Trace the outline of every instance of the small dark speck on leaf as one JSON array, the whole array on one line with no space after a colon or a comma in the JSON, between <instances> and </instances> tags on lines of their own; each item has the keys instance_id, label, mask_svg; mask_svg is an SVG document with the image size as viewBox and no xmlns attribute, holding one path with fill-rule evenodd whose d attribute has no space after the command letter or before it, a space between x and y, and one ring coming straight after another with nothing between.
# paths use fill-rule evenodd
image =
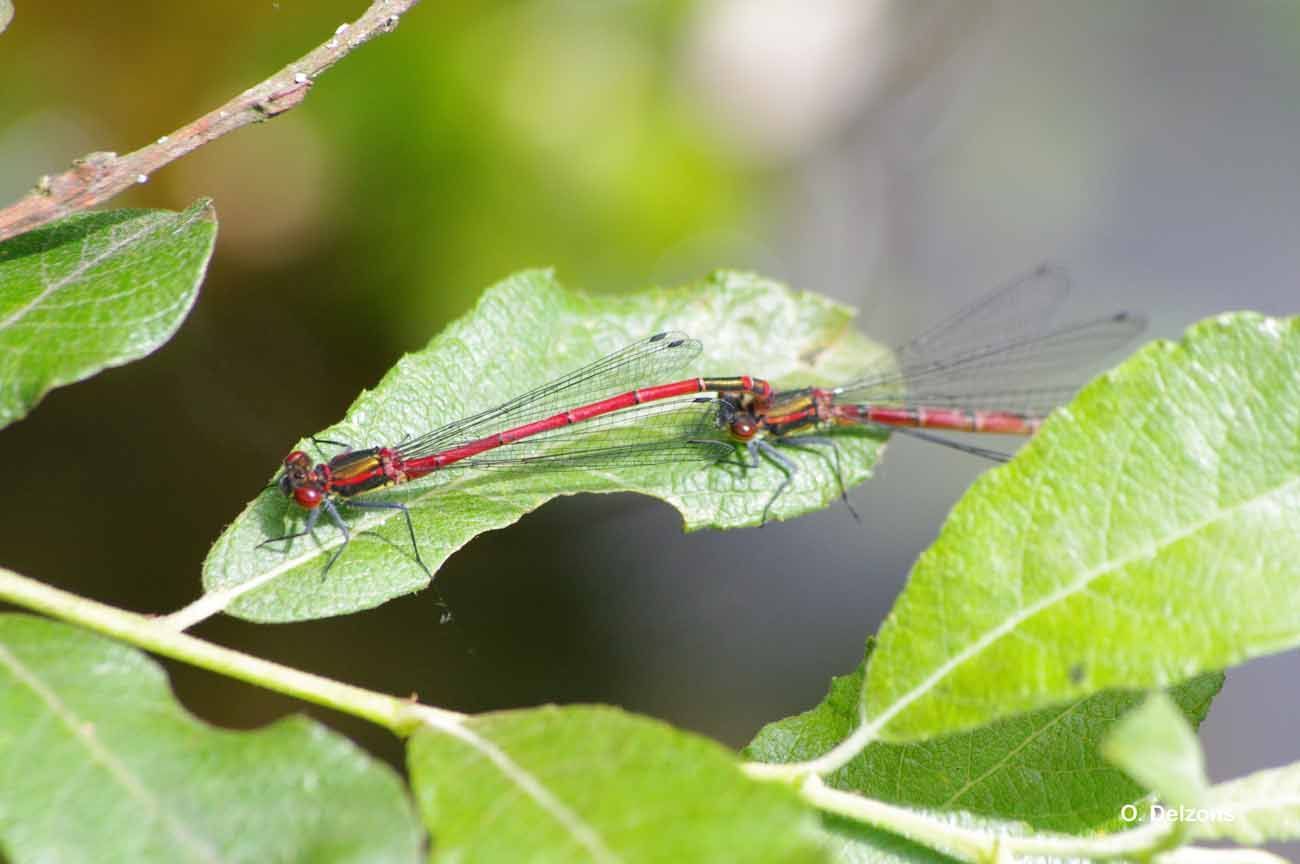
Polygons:
<instances>
[{"instance_id":1,"label":"small dark speck on leaf","mask_svg":"<svg viewBox=\"0 0 1300 864\"><path fill-rule=\"evenodd\" d=\"M827 345L816 345L805 351L800 354L800 361L807 366L816 366L820 357L827 349Z\"/></svg>"}]
</instances>

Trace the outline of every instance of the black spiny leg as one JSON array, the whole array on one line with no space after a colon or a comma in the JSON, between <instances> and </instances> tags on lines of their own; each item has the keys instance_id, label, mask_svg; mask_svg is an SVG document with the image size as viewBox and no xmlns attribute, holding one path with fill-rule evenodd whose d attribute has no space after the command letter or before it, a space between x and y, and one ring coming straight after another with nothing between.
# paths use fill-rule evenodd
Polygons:
<instances>
[{"instance_id":1,"label":"black spiny leg","mask_svg":"<svg viewBox=\"0 0 1300 864\"><path fill-rule=\"evenodd\" d=\"M344 536L344 541L330 558L321 574L321 579L324 579L329 570L345 550L351 539L351 535L346 523L342 518L334 504L330 499L326 498L322 503L322 507L326 510L331 519Z\"/></svg>"},{"instance_id":2,"label":"black spiny leg","mask_svg":"<svg viewBox=\"0 0 1300 864\"><path fill-rule=\"evenodd\" d=\"M289 545L282 551L286 556L292 547L292 541L303 536L311 535L320 516L320 509L313 509L308 511L306 522L303 530L301 531L265 540L258 544L256 548L260 548L269 544L281 541L290 541Z\"/></svg>"},{"instance_id":3,"label":"black spiny leg","mask_svg":"<svg viewBox=\"0 0 1300 864\"><path fill-rule=\"evenodd\" d=\"M431 582L434 578L432 573L421 557L408 506L398 502L390 502L347 500L345 504L355 508L377 510L398 510L402 512L406 522L415 558L417 562L429 577Z\"/></svg>"},{"instance_id":4,"label":"black spiny leg","mask_svg":"<svg viewBox=\"0 0 1300 864\"><path fill-rule=\"evenodd\" d=\"M389 510L401 510L406 521L413 551L417 562L422 568L432 583L434 578L432 573L421 557L413 527L413 523L407 505L396 502L386 502L350 500L345 502L350 506L362 509ZM435 602L442 610L440 617L440 624L447 624L453 621L453 614L450 607L440 594L435 585Z\"/></svg>"},{"instance_id":5,"label":"black spiny leg","mask_svg":"<svg viewBox=\"0 0 1300 864\"><path fill-rule=\"evenodd\" d=\"M320 449L322 444L338 447L341 451L340 455L343 453L350 452L353 448L348 443L318 437L313 435L309 438L320 454L322 458L328 459L325 453Z\"/></svg>"},{"instance_id":6,"label":"black spiny leg","mask_svg":"<svg viewBox=\"0 0 1300 864\"><path fill-rule=\"evenodd\" d=\"M861 523L861 517L852 505L847 495L847 490L843 478L840 452L833 438L826 436L817 436L801 435L797 439L781 438L777 439L777 445L824 455L819 451L801 445L823 446L829 447L833 456L833 467L839 490L840 497L852 516L857 522Z\"/></svg>"},{"instance_id":7,"label":"black spiny leg","mask_svg":"<svg viewBox=\"0 0 1300 864\"><path fill-rule=\"evenodd\" d=\"M766 524L771 508L778 498L782 495L792 482L799 470L797 465L774 447L762 439L752 439L747 446L750 457L750 467L758 468L759 462L758 456L760 452L780 468L785 473L785 478L768 500L764 508L760 525Z\"/></svg>"}]
</instances>

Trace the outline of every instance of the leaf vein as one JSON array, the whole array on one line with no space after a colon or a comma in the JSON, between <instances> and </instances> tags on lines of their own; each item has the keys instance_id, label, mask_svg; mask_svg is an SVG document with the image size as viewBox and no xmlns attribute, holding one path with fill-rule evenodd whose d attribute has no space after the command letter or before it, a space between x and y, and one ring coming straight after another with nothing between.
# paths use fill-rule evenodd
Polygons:
<instances>
[{"instance_id":1,"label":"leaf vein","mask_svg":"<svg viewBox=\"0 0 1300 864\"><path fill-rule=\"evenodd\" d=\"M81 719L16 656L4 646L0 644L0 666L6 667L18 682L24 685L38 697L58 720L89 753L93 760L104 766L110 776L134 798L146 807L153 817L159 819L179 842L202 860L212 862L220 862L224 860L213 847L192 833L163 806L131 769L108 751L94 734L90 723Z\"/></svg>"},{"instance_id":2,"label":"leaf vein","mask_svg":"<svg viewBox=\"0 0 1300 864\"><path fill-rule=\"evenodd\" d=\"M165 221L145 219L144 227L124 237L114 237L108 241L99 253L86 258L84 245L77 265L65 275L49 281L47 272L42 274L46 287L24 306L18 309L7 318L0 321L0 331L7 329L23 318L44 300L73 282L90 269L146 235L154 232L165 225ZM42 257L41 262L43 271L45 270L46 258Z\"/></svg>"},{"instance_id":3,"label":"leaf vein","mask_svg":"<svg viewBox=\"0 0 1300 864\"><path fill-rule=\"evenodd\" d=\"M598 861L615 864L623 860L606 846L596 831L547 789L542 783L495 744L481 737L462 724L430 719L430 727L460 739L488 759L501 773L551 817Z\"/></svg>"},{"instance_id":4,"label":"leaf vein","mask_svg":"<svg viewBox=\"0 0 1300 864\"><path fill-rule=\"evenodd\" d=\"M914 702L934 688L956 669L975 657L1029 619L1084 590L1097 579L1135 563L1152 558L1163 549L1231 516L1300 486L1300 475L1260 493L1249 497L1227 508L1219 510L1157 540L1146 542L1129 554L1085 570L1079 577L1011 615L940 665L913 688L898 698L868 724L863 734L874 739L885 725Z\"/></svg>"}]
</instances>

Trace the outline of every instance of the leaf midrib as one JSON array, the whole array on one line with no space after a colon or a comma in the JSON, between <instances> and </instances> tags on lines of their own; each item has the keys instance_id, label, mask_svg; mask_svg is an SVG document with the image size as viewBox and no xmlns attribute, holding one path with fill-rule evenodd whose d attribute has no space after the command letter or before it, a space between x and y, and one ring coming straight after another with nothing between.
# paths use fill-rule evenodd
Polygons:
<instances>
[{"instance_id":1,"label":"leaf midrib","mask_svg":"<svg viewBox=\"0 0 1300 864\"><path fill-rule=\"evenodd\" d=\"M594 860L607 864L617 864L623 860L605 845L598 832L555 796L541 781L513 759L498 745L480 736L462 724L430 724L433 729L453 736L463 741L494 765L509 782L534 801L537 806L558 823L575 842L590 853Z\"/></svg>"},{"instance_id":2,"label":"leaf midrib","mask_svg":"<svg viewBox=\"0 0 1300 864\"><path fill-rule=\"evenodd\" d=\"M1206 528L1224 521L1237 513L1273 499L1300 484L1300 476L1294 476L1288 480L1195 522L1156 541L1144 545L1142 549L1087 570L1075 581L1014 613L939 666L915 687L900 697L868 724L873 738L895 717L935 687L951 673L1036 615L1088 588L1096 580L1134 564L1154 557L1167 547L1194 535Z\"/></svg>"},{"instance_id":3,"label":"leaf midrib","mask_svg":"<svg viewBox=\"0 0 1300 864\"><path fill-rule=\"evenodd\" d=\"M202 860L221 864L225 861L212 846L190 832L161 802L130 769L113 754L109 752L91 731L93 724L79 717L30 669L4 645L0 643L0 666L6 667L18 681L34 693L75 739L87 750L92 760L104 766L109 775L133 797L157 815L176 839Z\"/></svg>"},{"instance_id":4,"label":"leaf midrib","mask_svg":"<svg viewBox=\"0 0 1300 864\"><path fill-rule=\"evenodd\" d=\"M155 232L166 224L166 220L160 219L152 220L147 217L143 217L146 224L137 231L117 239L110 238L101 253L87 258L82 258L74 268L65 275L47 283L45 289L25 305L0 322L0 333L16 325L24 317L57 292L75 282L87 272L117 253L133 244L142 237ZM83 249L90 234L79 239Z\"/></svg>"},{"instance_id":5,"label":"leaf midrib","mask_svg":"<svg viewBox=\"0 0 1300 864\"><path fill-rule=\"evenodd\" d=\"M961 798L1011 762L1013 758L1038 739L1070 717L1084 704L1086 700L1079 700L1058 713L1047 722L1022 739L1015 747L1006 752L978 776L970 779L951 795L940 805L941 809L953 809Z\"/></svg>"},{"instance_id":6,"label":"leaf midrib","mask_svg":"<svg viewBox=\"0 0 1300 864\"><path fill-rule=\"evenodd\" d=\"M315 542L304 552L290 557L286 556L280 563L247 580L206 592L197 604L206 601L205 606L222 611L239 598L267 585L282 575L323 556L345 541L336 530L328 540ZM432 483L422 490L416 490L402 501L410 508L414 518L421 513L420 505L431 499L444 495L453 490L458 490L463 494L499 503L512 501L523 495L547 495L546 502L567 494L562 491L530 493L508 493L499 495L483 492L466 491L462 488L476 479L470 471L458 466L459 474L440 483ZM402 518L399 511L387 511L361 515L347 522L353 539L366 532L382 526L393 520ZM617 479L611 474L595 469L572 469L613 481ZM400 487L386 487L389 492L394 488L412 489L407 483Z\"/></svg>"}]
</instances>

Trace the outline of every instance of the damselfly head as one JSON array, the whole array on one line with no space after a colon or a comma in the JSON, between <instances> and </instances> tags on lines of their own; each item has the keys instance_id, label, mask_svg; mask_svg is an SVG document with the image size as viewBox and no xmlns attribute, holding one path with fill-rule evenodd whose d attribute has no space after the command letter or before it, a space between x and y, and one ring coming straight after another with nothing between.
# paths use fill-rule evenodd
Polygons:
<instances>
[{"instance_id":1,"label":"damselfly head","mask_svg":"<svg viewBox=\"0 0 1300 864\"><path fill-rule=\"evenodd\" d=\"M326 495L313 471L310 457L302 451L293 451L284 460L284 470L277 482L280 491L287 497L291 497L301 506L307 509L312 509L319 506Z\"/></svg>"},{"instance_id":2,"label":"damselfly head","mask_svg":"<svg viewBox=\"0 0 1300 864\"><path fill-rule=\"evenodd\" d=\"M732 438L741 441L748 441L758 433L760 424L754 412L752 397L747 394L726 394L720 398L720 407L718 419L719 427L728 431Z\"/></svg>"},{"instance_id":3,"label":"damselfly head","mask_svg":"<svg viewBox=\"0 0 1300 864\"><path fill-rule=\"evenodd\" d=\"M311 467L311 458L304 452L296 449L286 456L283 463L286 470L297 467L304 471L310 471Z\"/></svg>"},{"instance_id":4,"label":"damselfly head","mask_svg":"<svg viewBox=\"0 0 1300 864\"><path fill-rule=\"evenodd\" d=\"M760 427L758 420L750 414L738 414L731 422L729 430L733 437L741 441L747 441L753 439L758 432Z\"/></svg>"},{"instance_id":5,"label":"damselfly head","mask_svg":"<svg viewBox=\"0 0 1300 864\"><path fill-rule=\"evenodd\" d=\"M325 496L323 491L317 484L301 486L293 490L293 497L296 503L305 509L310 510L320 506Z\"/></svg>"},{"instance_id":6,"label":"damselfly head","mask_svg":"<svg viewBox=\"0 0 1300 864\"><path fill-rule=\"evenodd\" d=\"M743 441L751 440L758 432L760 425L754 410L754 399L752 394L724 393L717 398L718 404L717 424L719 428L727 430L733 438Z\"/></svg>"}]
</instances>

